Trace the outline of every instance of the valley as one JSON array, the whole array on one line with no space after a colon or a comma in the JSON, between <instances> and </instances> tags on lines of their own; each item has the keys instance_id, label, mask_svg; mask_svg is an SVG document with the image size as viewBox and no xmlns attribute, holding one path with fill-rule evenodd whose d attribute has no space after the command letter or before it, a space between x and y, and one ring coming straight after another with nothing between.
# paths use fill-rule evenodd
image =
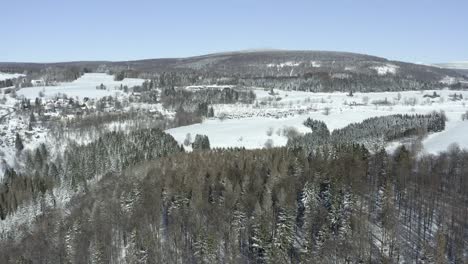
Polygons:
<instances>
[{"instance_id":1,"label":"valley","mask_svg":"<svg viewBox=\"0 0 468 264\"><path fill-rule=\"evenodd\" d=\"M122 62L59 63L53 66L5 64L0 95L0 261L14 258L13 249L21 248L28 259L47 259L59 264L61 255L70 262L100 258L113 263L135 263L136 259L148 262L158 259L178 263L196 259L195 263L269 261L280 257L283 263L327 262L330 258L375 263L398 258L398 263L429 258L428 264L440 256L441 235L448 240L452 251L443 251L455 263L464 257L463 208L468 142L468 94L465 77L447 69L396 62L365 55L323 52L256 52L208 55L178 60L154 60L128 63L126 70ZM32 239L35 235L54 244L43 248ZM107 235L104 240L95 235L101 232ZM450 214L450 223L442 218ZM182 236L191 237L181 243Z\"/></svg>"}]
</instances>

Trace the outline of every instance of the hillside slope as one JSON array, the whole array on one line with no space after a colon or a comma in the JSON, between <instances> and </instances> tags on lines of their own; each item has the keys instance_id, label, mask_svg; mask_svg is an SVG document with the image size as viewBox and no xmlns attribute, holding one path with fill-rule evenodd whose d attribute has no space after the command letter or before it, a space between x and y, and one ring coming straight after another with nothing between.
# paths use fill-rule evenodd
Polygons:
<instances>
[{"instance_id":1,"label":"hillside slope","mask_svg":"<svg viewBox=\"0 0 468 264\"><path fill-rule=\"evenodd\" d=\"M220 53L184 58L173 58L107 62L103 61L51 63L46 64L28 63L0 63L0 71L11 72L24 72L43 73L49 68L62 69L72 69L76 71L95 72L107 71L116 74L121 74L125 77L139 77L143 76L152 78L166 78L163 82L176 86L217 83L251 86L261 86L270 88L319 91L353 90L366 91L405 90L416 90L434 88L444 79L463 80L463 75L453 70L439 67L393 61L374 56L344 52L322 51L293 51L270 50L266 51L245 51Z\"/></svg>"}]
</instances>

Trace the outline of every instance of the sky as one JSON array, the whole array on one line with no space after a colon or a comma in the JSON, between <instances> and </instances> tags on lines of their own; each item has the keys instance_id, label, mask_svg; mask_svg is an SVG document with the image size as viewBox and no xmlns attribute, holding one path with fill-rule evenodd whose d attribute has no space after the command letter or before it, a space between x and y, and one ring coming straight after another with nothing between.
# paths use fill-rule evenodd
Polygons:
<instances>
[{"instance_id":1,"label":"sky","mask_svg":"<svg viewBox=\"0 0 468 264\"><path fill-rule=\"evenodd\" d=\"M0 62L47 62L89 60L132 60L139 59L192 56L218 52L257 49L324 50L358 52L403 61L425 63L468 61L468 0L337 0L282 0L172 0L168 1L148 0L0 0Z\"/></svg>"}]
</instances>

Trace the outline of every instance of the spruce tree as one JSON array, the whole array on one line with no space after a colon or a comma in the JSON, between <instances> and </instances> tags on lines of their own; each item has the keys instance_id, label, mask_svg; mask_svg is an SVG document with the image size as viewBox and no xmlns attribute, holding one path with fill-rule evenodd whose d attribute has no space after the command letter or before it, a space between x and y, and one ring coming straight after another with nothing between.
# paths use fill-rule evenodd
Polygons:
<instances>
[{"instance_id":1,"label":"spruce tree","mask_svg":"<svg viewBox=\"0 0 468 264\"><path fill-rule=\"evenodd\" d=\"M17 151L20 152L24 149L24 146L23 141L20 135L18 134L20 133L16 133L15 146Z\"/></svg>"},{"instance_id":2,"label":"spruce tree","mask_svg":"<svg viewBox=\"0 0 468 264\"><path fill-rule=\"evenodd\" d=\"M201 135L197 134L194 141L192 145L193 150L209 150L210 148L210 144L208 136L204 135Z\"/></svg>"}]
</instances>

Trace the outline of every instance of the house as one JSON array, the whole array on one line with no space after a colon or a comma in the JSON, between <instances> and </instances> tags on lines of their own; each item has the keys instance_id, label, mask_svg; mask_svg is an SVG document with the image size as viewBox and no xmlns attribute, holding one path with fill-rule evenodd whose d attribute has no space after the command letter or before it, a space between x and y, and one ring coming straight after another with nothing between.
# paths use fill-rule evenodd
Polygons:
<instances>
[{"instance_id":1,"label":"house","mask_svg":"<svg viewBox=\"0 0 468 264\"><path fill-rule=\"evenodd\" d=\"M36 80L31 80L31 84L34 86L45 86L46 84L44 80L45 79L34 79Z\"/></svg>"}]
</instances>

